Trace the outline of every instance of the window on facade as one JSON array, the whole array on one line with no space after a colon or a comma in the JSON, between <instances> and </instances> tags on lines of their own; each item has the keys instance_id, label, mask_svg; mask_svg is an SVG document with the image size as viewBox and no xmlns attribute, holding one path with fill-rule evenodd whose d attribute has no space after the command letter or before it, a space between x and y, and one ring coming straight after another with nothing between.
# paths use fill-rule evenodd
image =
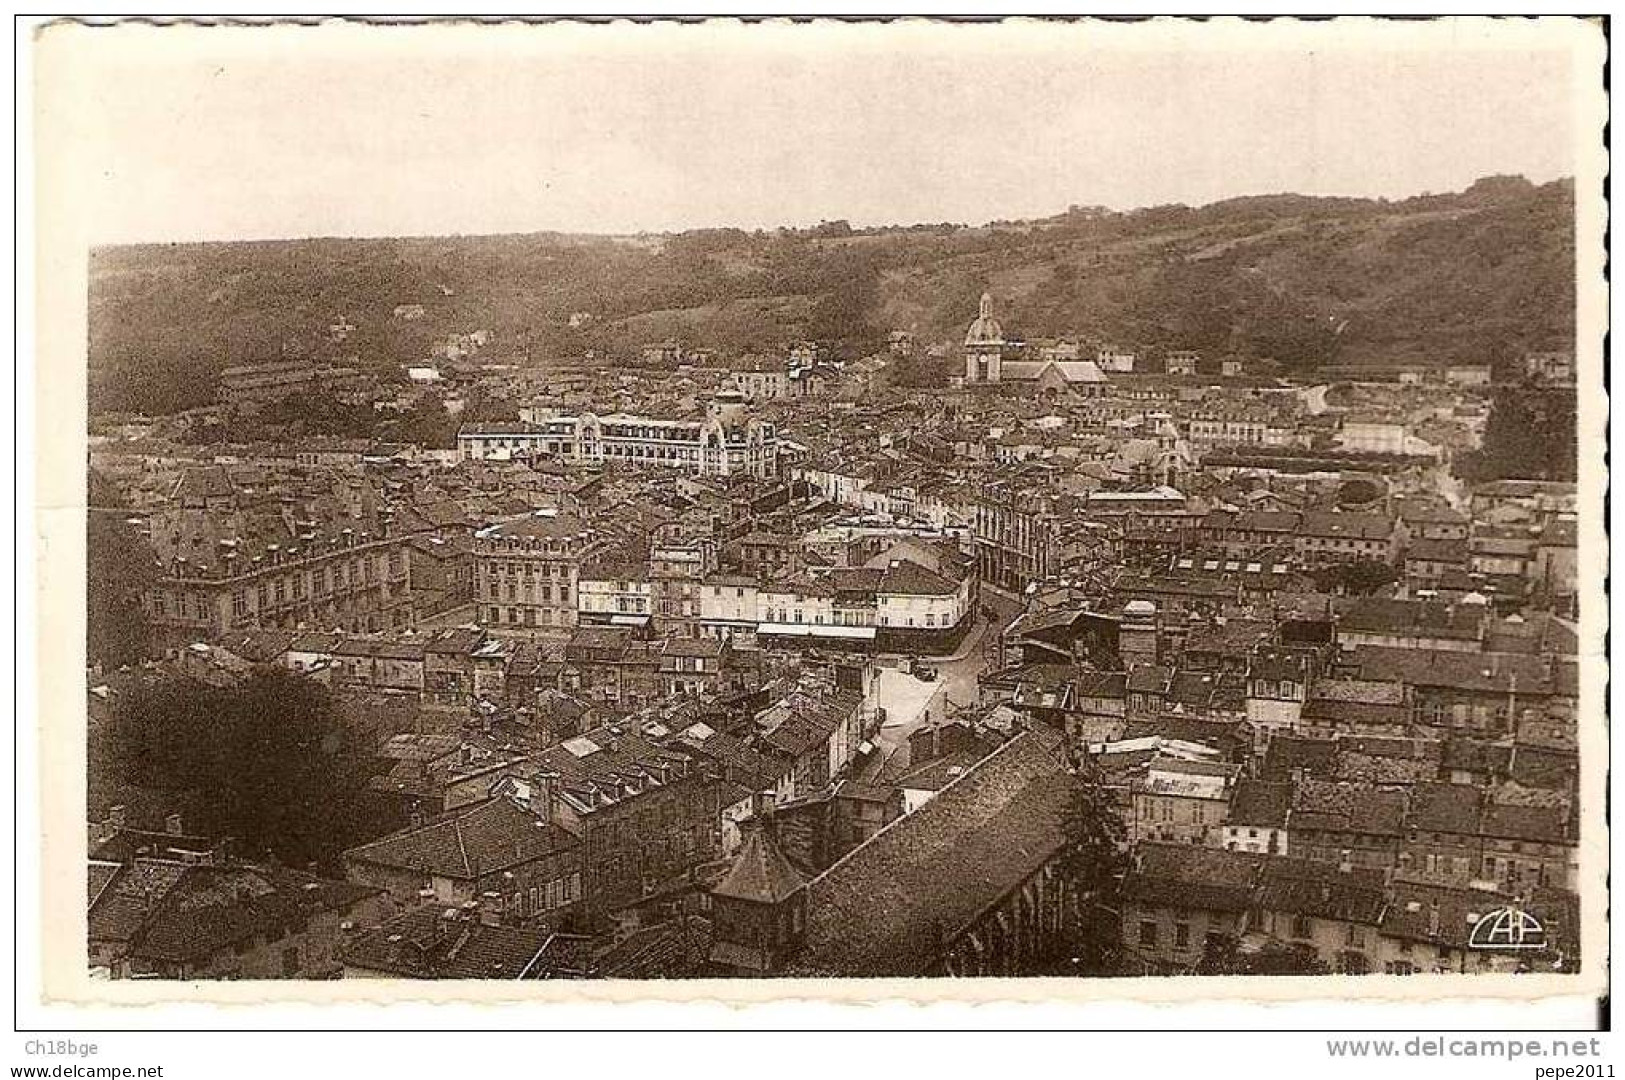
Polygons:
<instances>
[{"instance_id":1,"label":"window on facade","mask_svg":"<svg viewBox=\"0 0 1625 1080\"><path fill-rule=\"evenodd\" d=\"M1175 946L1182 949L1188 947L1190 942L1190 928L1188 924L1180 922L1175 924Z\"/></svg>"},{"instance_id":2,"label":"window on facade","mask_svg":"<svg viewBox=\"0 0 1625 1080\"><path fill-rule=\"evenodd\" d=\"M1158 938L1158 926L1156 922L1151 920L1142 920L1139 925L1139 942L1142 947L1156 947Z\"/></svg>"},{"instance_id":3,"label":"window on facade","mask_svg":"<svg viewBox=\"0 0 1625 1080\"><path fill-rule=\"evenodd\" d=\"M1304 916L1299 915L1293 917L1292 926L1292 937L1297 938L1310 938L1312 934L1312 924L1310 919Z\"/></svg>"}]
</instances>

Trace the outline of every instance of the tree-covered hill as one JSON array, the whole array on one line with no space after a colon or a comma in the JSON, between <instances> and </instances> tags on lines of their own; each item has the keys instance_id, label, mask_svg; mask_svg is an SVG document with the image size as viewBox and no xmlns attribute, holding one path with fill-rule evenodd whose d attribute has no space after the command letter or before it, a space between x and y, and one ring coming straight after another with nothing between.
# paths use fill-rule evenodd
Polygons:
<instances>
[{"instance_id":1,"label":"tree-covered hill","mask_svg":"<svg viewBox=\"0 0 1625 1080\"><path fill-rule=\"evenodd\" d=\"M950 224L854 230L843 222L772 233L710 228L672 236L602 237L534 235L165 245L100 249L91 256L89 359L93 408L166 412L208 402L220 369L290 353L391 369L421 359L446 334L488 329L494 355L524 363L633 355L642 343L669 338L730 353L774 350L807 337L852 353L875 348L891 329L909 329L923 342L958 340L984 289L994 292L1006 331L1037 337L1075 333L1146 350L1182 348L1273 358L1290 370L1328 363L1503 361L1527 349L1564 348L1573 343L1573 184L1534 185L1516 177L1495 177L1459 193L1393 201L1273 195L1121 213L1081 206L1049 219L968 227ZM341 318L355 328L340 342L328 330Z\"/></svg>"}]
</instances>

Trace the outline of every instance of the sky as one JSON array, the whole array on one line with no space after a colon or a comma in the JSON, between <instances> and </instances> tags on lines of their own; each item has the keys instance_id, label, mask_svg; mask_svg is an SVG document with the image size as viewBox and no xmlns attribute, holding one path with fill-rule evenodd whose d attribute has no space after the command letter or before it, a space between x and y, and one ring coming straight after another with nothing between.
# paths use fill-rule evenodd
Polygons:
<instances>
[{"instance_id":1,"label":"sky","mask_svg":"<svg viewBox=\"0 0 1625 1080\"><path fill-rule=\"evenodd\" d=\"M37 125L47 169L40 186L72 193L92 243L558 231L620 234L717 226L767 228L846 218L856 226L1047 217L1077 203L1122 209L1282 192L1397 198L1463 188L1482 175L1517 172L1543 183L1575 171L1577 24L1343 24L939 25L917 22L891 25L519 26L59 29L45 31L35 44Z\"/></svg>"}]
</instances>

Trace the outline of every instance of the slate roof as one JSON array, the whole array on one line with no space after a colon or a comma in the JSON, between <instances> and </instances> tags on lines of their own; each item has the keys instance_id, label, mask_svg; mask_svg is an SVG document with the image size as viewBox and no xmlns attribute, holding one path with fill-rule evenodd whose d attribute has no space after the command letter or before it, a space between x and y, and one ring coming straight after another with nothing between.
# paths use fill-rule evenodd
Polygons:
<instances>
[{"instance_id":1,"label":"slate roof","mask_svg":"<svg viewBox=\"0 0 1625 1080\"><path fill-rule=\"evenodd\" d=\"M560 539L573 537L587 533L589 527L587 522L574 514L561 512L554 514L530 514L520 518L500 523L480 531L479 536L495 539Z\"/></svg>"}]
</instances>

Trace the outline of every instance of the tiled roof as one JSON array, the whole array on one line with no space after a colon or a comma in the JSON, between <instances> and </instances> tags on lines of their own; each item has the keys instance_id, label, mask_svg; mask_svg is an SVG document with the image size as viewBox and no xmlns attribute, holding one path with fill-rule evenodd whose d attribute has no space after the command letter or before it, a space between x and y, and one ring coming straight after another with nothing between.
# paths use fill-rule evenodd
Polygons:
<instances>
[{"instance_id":1,"label":"tiled roof","mask_svg":"<svg viewBox=\"0 0 1625 1080\"><path fill-rule=\"evenodd\" d=\"M1355 660L1364 679L1401 682L1410 685L1502 694L1551 693L1552 679L1540 658L1519 653L1476 653L1361 645L1355 648Z\"/></svg>"},{"instance_id":2,"label":"tiled roof","mask_svg":"<svg viewBox=\"0 0 1625 1080\"><path fill-rule=\"evenodd\" d=\"M1477 640L1482 637L1485 615L1483 607L1383 598L1358 598L1339 602L1336 606L1339 629L1375 633L1379 632L1467 640Z\"/></svg>"},{"instance_id":3,"label":"tiled roof","mask_svg":"<svg viewBox=\"0 0 1625 1080\"><path fill-rule=\"evenodd\" d=\"M130 954L147 960L190 962L206 960L241 941L258 938L276 939L313 911L346 911L362 899L381 890L344 881L334 881L278 867L240 865L224 866L198 864L188 865L149 916Z\"/></svg>"},{"instance_id":4,"label":"tiled roof","mask_svg":"<svg viewBox=\"0 0 1625 1080\"><path fill-rule=\"evenodd\" d=\"M1376 926L1380 923L1386 906L1382 872L1357 869L1344 870L1334 865L1295 858L1273 857L1265 863L1258 893L1258 906L1265 910Z\"/></svg>"},{"instance_id":5,"label":"tiled roof","mask_svg":"<svg viewBox=\"0 0 1625 1080\"><path fill-rule=\"evenodd\" d=\"M569 833L509 799L499 796L426 825L407 829L347 851L346 859L399 868L460 880L469 880L564 851L578 843Z\"/></svg>"},{"instance_id":6,"label":"tiled roof","mask_svg":"<svg viewBox=\"0 0 1625 1080\"><path fill-rule=\"evenodd\" d=\"M1266 856L1259 854L1164 843L1143 843L1135 846L1133 866L1123 879L1123 899L1148 905L1228 912L1248 910Z\"/></svg>"},{"instance_id":7,"label":"tiled roof","mask_svg":"<svg viewBox=\"0 0 1625 1080\"><path fill-rule=\"evenodd\" d=\"M1474 928L1483 916L1510 903L1510 898L1492 892L1397 879L1390 890L1391 901L1384 914L1381 925L1382 935L1402 941L1424 942L1449 948L1466 949Z\"/></svg>"},{"instance_id":8,"label":"tiled roof","mask_svg":"<svg viewBox=\"0 0 1625 1080\"><path fill-rule=\"evenodd\" d=\"M1316 829L1376 835L1398 836L1402 833L1406 804L1405 792L1380 788L1355 782L1307 779L1294 790L1294 803L1289 822L1293 829Z\"/></svg>"},{"instance_id":9,"label":"tiled roof","mask_svg":"<svg viewBox=\"0 0 1625 1080\"><path fill-rule=\"evenodd\" d=\"M1411 830L1468 835L1475 833L1479 822L1483 798L1478 789L1469 785L1438 783L1419 783L1412 785L1407 825Z\"/></svg>"},{"instance_id":10,"label":"tiled roof","mask_svg":"<svg viewBox=\"0 0 1625 1080\"><path fill-rule=\"evenodd\" d=\"M484 926L476 915L459 909L430 904L413 910L361 934L346 944L341 956L347 965L409 978L448 979L516 979L530 976L551 935L550 931L502 925Z\"/></svg>"},{"instance_id":11,"label":"tiled roof","mask_svg":"<svg viewBox=\"0 0 1625 1080\"><path fill-rule=\"evenodd\" d=\"M1392 519L1379 515L1335 512L1309 512L1304 515L1298 527L1298 535L1319 538L1342 538L1368 540L1387 540L1393 533L1395 524Z\"/></svg>"},{"instance_id":12,"label":"tiled roof","mask_svg":"<svg viewBox=\"0 0 1625 1080\"><path fill-rule=\"evenodd\" d=\"M1291 783L1256 780L1241 780L1235 786L1228 812L1226 823L1230 825L1253 826L1276 828L1285 827L1292 798L1292 787Z\"/></svg>"},{"instance_id":13,"label":"tiled roof","mask_svg":"<svg viewBox=\"0 0 1625 1080\"><path fill-rule=\"evenodd\" d=\"M1559 844L1571 842L1567 827L1567 816L1560 807L1506 805L1491 805L1486 808L1479 828L1480 834L1488 838Z\"/></svg>"},{"instance_id":14,"label":"tiled roof","mask_svg":"<svg viewBox=\"0 0 1625 1080\"><path fill-rule=\"evenodd\" d=\"M1005 744L911 815L896 820L809 883L805 949L792 964L789 974L857 976L913 975L928 972L943 946L1051 859L1063 844L1060 817L1074 782L1064 771L1060 749L1038 732L1027 731Z\"/></svg>"},{"instance_id":15,"label":"tiled roof","mask_svg":"<svg viewBox=\"0 0 1625 1080\"><path fill-rule=\"evenodd\" d=\"M956 594L959 588L958 584L925 567L906 559L900 559L893 562L885 571L876 592L886 595L947 596Z\"/></svg>"},{"instance_id":16,"label":"tiled roof","mask_svg":"<svg viewBox=\"0 0 1625 1080\"><path fill-rule=\"evenodd\" d=\"M726 875L710 892L716 896L772 905L782 902L804 885L804 880L784 856L772 834L776 827L770 822L748 822L742 825L743 839L741 848Z\"/></svg>"}]
</instances>

